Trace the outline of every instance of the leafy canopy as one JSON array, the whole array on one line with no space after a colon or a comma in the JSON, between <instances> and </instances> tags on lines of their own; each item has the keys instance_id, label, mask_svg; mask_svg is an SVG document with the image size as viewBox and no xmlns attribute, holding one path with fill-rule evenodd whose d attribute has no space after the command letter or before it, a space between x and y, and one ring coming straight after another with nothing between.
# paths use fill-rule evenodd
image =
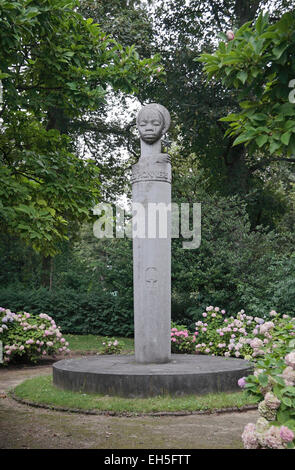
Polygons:
<instances>
[{"instance_id":1,"label":"leafy canopy","mask_svg":"<svg viewBox=\"0 0 295 470\"><path fill-rule=\"evenodd\" d=\"M295 59L294 55L295 39L295 14L290 12L283 15L281 19L274 24L270 24L268 14L261 13L253 26L248 22L235 32L235 36L232 41L226 42L226 35L221 35L223 40L213 54L202 54L198 60L204 62L204 69L207 73L208 79L221 80L222 84L228 88L237 90L240 109L239 113L232 113L220 120L231 123L226 135L237 136L233 145L238 145L242 143L250 144L252 150L257 149L274 155L291 157L295 152L295 106L290 97L290 84L295 77Z\"/></svg>"},{"instance_id":2,"label":"leafy canopy","mask_svg":"<svg viewBox=\"0 0 295 470\"><path fill-rule=\"evenodd\" d=\"M158 56L141 60L133 46L124 47L101 30L100 26L90 18L86 19L76 11L80 3L75 0L0 0L0 79L3 85L3 98L0 107L0 157L1 161L0 176L0 223L3 228L18 236L46 256L55 254L60 241L68 236L69 224L77 224L88 218L92 207L99 197L98 169L92 161L79 159L73 152L74 148L73 142L67 131L69 122L78 118L88 111L95 110L102 104L109 88L131 93L158 72Z\"/></svg>"}]
</instances>

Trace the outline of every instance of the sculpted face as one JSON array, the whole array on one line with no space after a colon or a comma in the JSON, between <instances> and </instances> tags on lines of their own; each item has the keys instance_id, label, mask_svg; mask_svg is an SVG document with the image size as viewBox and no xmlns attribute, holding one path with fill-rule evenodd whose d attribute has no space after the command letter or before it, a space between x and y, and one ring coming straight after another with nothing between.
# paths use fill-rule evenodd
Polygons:
<instances>
[{"instance_id":1,"label":"sculpted face","mask_svg":"<svg viewBox=\"0 0 295 470\"><path fill-rule=\"evenodd\" d=\"M150 109L143 109L141 113L139 114L138 119L137 125L140 135L141 139L148 144L152 144L159 140L162 136L165 123L163 117L159 111L155 109L156 110Z\"/></svg>"}]
</instances>

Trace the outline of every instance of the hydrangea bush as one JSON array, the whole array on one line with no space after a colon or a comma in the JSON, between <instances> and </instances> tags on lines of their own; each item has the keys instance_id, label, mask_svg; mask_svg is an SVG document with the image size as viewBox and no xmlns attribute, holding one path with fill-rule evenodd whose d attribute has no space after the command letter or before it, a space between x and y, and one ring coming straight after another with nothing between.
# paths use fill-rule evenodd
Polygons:
<instances>
[{"instance_id":1,"label":"hydrangea bush","mask_svg":"<svg viewBox=\"0 0 295 470\"><path fill-rule=\"evenodd\" d=\"M69 352L68 346L69 344L62 335L60 329L56 326L55 322L51 317L44 313L37 315L33 315L26 312L21 312L15 313L7 309L0 307L0 339L3 349L3 365L10 362L25 361L35 362L43 356L59 354L65 354Z\"/></svg>"},{"instance_id":2,"label":"hydrangea bush","mask_svg":"<svg viewBox=\"0 0 295 470\"><path fill-rule=\"evenodd\" d=\"M263 400L258 404L258 409L260 416L256 423L248 423L245 428L242 437L245 449L274 449L295 448L295 340L291 339L285 343L285 349L289 352L281 358L276 357L269 352L265 354L264 358L258 361L253 375L240 379L239 383L248 393L258 395Z\"/></svg>"},{"instance_id":3,"label":"hydrangea bush","mask_svg":"<svg viewBox=\"0 0 295 470\"><path fill-rule=\"evenodd\" d=\"M104 340L103 344L102 342L103 347L101 350L101 354L120 354L122 350L122 345L114 338L108 338L107 336Z\"/></svg>"},{"instance_id":4,"label":"hydrangea bush","mask_svg":"<svg viewBox=\"0 0 295 470\"><path fill-rule=\"evenodd\" d=\"M242 310L234 317L225 317L226 312L218 307L208 306L203 314L203 320L196 323L196 328L193 334L188 331L185 326L173 325L171 332L172 352L193 352L230 357L244 358L252 361L256 364L254 374L239 379L238 384L249 394L255 395L260 401L258 408L260 416L256 423L248 423L245 428L242 437L245 449L278 449L295 448L295 319L285 315L279 315L274 309L266 316L257 317L249 316Z\"/></svg>"},{"instance_id":5,"label":"hydrangea bush","mask_svg":"<svg viewBox=\"0 0 295 470\"><path fill-rule=\"evenodd\" d=\"M286 315L280 316L276 311L272 310L267 317L254 317L245 314L243 309L235 316L226 317L226 312L218 307L208 306L203 314L203 320L196 322L196 328L194 333L190 333L185 326L178 327L177 325L173 325L171 332L172 352L195 352L204 354L219 355L227 357L234 357L252 360L262 356L269 351L275 350L274 357L281 357L285 339L284 334L294 335L294 320Z\"/></svg>"},{"instance_id":6,"label":"hydrangea bush","mask_svg":"<svg viewBox=\"0 0 295 470\"><path fill-rule=\"evenodd\" d=\"M191 353L195 352L196 335L190 333L186 327L182 325L178 325L172 322L171 335L171 353Z\"/></svg>"}]
</instances>

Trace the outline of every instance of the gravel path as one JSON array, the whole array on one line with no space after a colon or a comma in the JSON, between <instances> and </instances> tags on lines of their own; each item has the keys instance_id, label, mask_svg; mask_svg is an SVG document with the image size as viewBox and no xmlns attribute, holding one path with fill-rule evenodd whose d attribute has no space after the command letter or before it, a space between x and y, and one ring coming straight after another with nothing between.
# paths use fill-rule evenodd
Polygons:
<instances>
[{"instance_id":1,"label":"gravel path","mask_svg":"<svg viewBox=\"0 0 295 470\"><path fill-rule=\"evenodd\" d=\"M137 417L118 417L99 415L98 416L66 413L30 407L17 403L7 396L7 391L13 388L24 380L39 375L47 375L51 373L52 368L49 364L40 366L0 369L0 449L17 449L21 448L34 449L171 449L242 449L241 435L244 427L248 422L254 422L258 416L258 411L237 412L222 414L155 417L151 416Z\"/></svg>"}]
</instances>

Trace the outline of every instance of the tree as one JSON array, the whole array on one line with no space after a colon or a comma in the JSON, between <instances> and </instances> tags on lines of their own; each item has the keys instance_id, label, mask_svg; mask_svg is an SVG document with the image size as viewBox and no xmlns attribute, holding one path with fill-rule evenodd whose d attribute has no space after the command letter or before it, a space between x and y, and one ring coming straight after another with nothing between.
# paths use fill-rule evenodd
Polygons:
<instances>
[{"instance_id":1,"label":"tree","mask_svg":"<svg viewBox=\"0 0 295 470\"><path fill-rule=\"evenodd\" d=\"M1 65L0 78L3 84L0 143L1 173L1 189L0 220L2 228L24 240L45 256L45 265L49 263L49 258L57 252L59 242L68 237L69 227L88 219L90 211L100 194L97 168L94 161L77 158L73 139L69 133L69 127L89 110L97 109L104 101L109 87L126 92L132 92L158 72L158 55L151 59L141 59L133 46L125 47L110 37L90 18L86 19L76 11L80 3L75 0L30 0L12 1L0 0L0 61Z\"/></svg>"},{"instance_id":2,"label":"tree","mask_svg":"<svg viewBox=\"0 0 295 470\"><path fill-rule=\"evenodd\" d=\"M236 31L234 39L228 42L221 41L218 48L214 54L202 54L199 60L205 63L204 67L209 79L221 80L223 85L230 89L237 89L237 96L241 112L229 114L221 120L230 123L230 128L226 134L235 137L233 147L243 143L249 144L249 149L253 152L257 151L264 156L262 163L260 158L259 166L268 165L272 160L269 155L276 155L284 158L288 161L295 162L295 158L288 158L295 154L295 101L292 96L289 86L295 83L295 60L294 56L295 38L294 30L295 24L295 14L287 13L275 24L269 24L269 15L261 14L253 26L249 22Z\"/></svg>"},{"instance_id":3,"label":"tree","mask_svg":"<svg viewBox=\"0 0 295 470\"><path fill-rule=\"evenodd\" d=\"M203 52L212 54L216 48L217 34L241 27L245 22L255 20L263 9L271 11L270 22L274 23L282 16L283 12L293 9L293 2L284 0L272 1L224 0L220 1L208 0L201 2L197 0L186 2L176 0L172 2L160 2L155 10L154 19L154 43L161 54L163 66L166 73L166 82L155 80L142 90L140 97L141 101L159 101L170 110L174 127L170 132L172 139L178 143L183 158L189 158L190 153L194 155L192 170L197 171L202 167L207 183L207 189L211 194L216 193L224 196L236 194L247 200L247 209L251 217L251 223L253 227L262 220L265 225L274 226L274 219L269 217L269 207L264 211L263 199L267 199L276 212L276 220L288 210L287 204L282 211L281 195L278 202L275 191L268 192L268 197L264 198L264 181L270 186L269 176L257 167L257 159L253 157L249 148L242 145L232 147L234 137L225 134L226 124L220 121L230 110L234 112L240 109L236 90L225 88L220 81L210 81L207 86L201 63L194 60ZM255 209L262 206L262 214Z\"/></svg>"}]
</instances>

